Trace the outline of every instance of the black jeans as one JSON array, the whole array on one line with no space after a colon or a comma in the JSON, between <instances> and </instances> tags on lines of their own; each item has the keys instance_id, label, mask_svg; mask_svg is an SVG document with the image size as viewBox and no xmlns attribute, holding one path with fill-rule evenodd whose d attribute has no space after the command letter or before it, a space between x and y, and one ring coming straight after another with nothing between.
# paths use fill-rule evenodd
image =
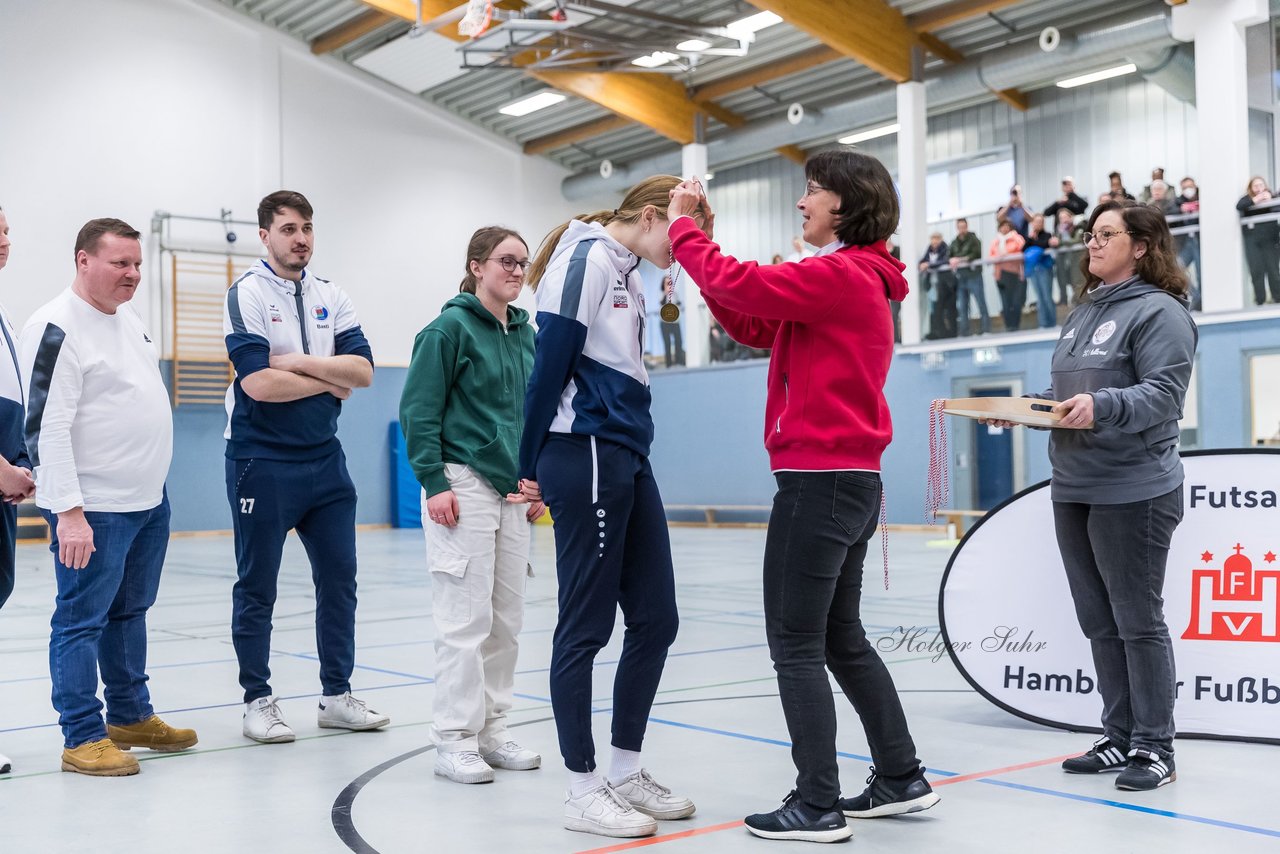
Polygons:
<instances>
[{"instance_id":1,"label":"black jeans","mask_svg":"<svg viewBox=\"0 0 1280 854\"><path fill-rule=\"evenodd\" d=\"M1002 315L1006 332L1020 329L1021 318L1026 296L1026 281L1015 272L1003 271L998 276L996 282L1002 305Z\"/></svg>"},{"instance_id":2,"label":"black jeans","mask_svg":"<svg viewBox=\"0 0 1280 854\"><path fill-rule=\"evenodd\" d=\"M1171 538L1183 515L1182 487L1152 499L1114 505L1053 502L1056 534L1079 623L1091 646L1103 707L1103 734L1121 746L1147 748L1166 758L1173 754L1175 682L1175 667L1172 643L1164 618L1162 593Z\"/></svg>"},{"instance_id":3,"label":"black jeans","mask_svg":"<svg viewBox=\"0 0 1280 854\"><path fill-rule=\"evenodd\" d=\"M1244 246L1254 292L1256 305L1262 305L1266 302L1268 286L1273 303L1280 302L1280 246L1277 242L1277 230L1274 225L1260 224L1252 229L1244 229Z\"/></svg>"},{"instance_id":4,"label":"black jeans","mask_svg":"<svg viewBox=\"0 0 1280 854\"><path fill-rule=\"evenodd\" d=\"M763 585L766 631L792 747L792 758L798 770L797 786L801 799L814 807L829 808L840 795L835 743L836 719L834 699L826 672L828 667L860 717L877 771L887 777L905 777L917 772L919 761L892 678L867 636L859 615L864 558L877 523L882 485L877 473L851 472L780 472L766 542Z\"/></svg>"}]
</instances>

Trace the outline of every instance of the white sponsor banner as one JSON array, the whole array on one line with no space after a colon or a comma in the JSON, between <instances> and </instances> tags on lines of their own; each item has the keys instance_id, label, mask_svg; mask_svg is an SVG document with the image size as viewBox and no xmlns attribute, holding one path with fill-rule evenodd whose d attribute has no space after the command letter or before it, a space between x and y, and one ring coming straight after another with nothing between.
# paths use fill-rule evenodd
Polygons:
<instances>
[{"instance_id":1,"label":"white sponsor banner","mask_svg":"<svg viewBox=\"0 0 1280 854\"><path fill-rule=\"evenodd\" d=\"M1175 718L1178 734L1280 742L1280 509L1280 450L1246 449L1184 453L1184 518L1173 536L1164 590L1165 616L1174 644L1177 679ZM1048 482L1033 486L996 508L971 529L952 556L942 582L940 613L943 644L967 680L992 702L1021 717L1070 730L1099 729L1102 706L1088 642L1080 632L1056 540Z\"/></svg>"}]
</instances>

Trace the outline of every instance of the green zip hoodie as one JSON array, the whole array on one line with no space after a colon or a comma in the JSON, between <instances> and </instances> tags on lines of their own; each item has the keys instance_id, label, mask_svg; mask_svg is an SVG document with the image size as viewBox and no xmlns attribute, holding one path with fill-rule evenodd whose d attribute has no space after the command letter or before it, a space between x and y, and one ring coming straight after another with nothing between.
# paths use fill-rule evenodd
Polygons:
<instances>
[{"instance_id":1,"label":"green zip hoodie","mask_svg":"<svg viewBox=\"0 0 1280 854\"><path fill-rule=\"evenodd\" d=\"M400 403L400 424L405 436L410 466L429 497L452 488L444 473L444 463L467 464L501 496L516 491L518 449L523 428L525 394L534 359L534 337L526 310L508 305L506 330L474 294L462 293L447 302L439 315L417 335Z\"/></svg>"}]
</instances>

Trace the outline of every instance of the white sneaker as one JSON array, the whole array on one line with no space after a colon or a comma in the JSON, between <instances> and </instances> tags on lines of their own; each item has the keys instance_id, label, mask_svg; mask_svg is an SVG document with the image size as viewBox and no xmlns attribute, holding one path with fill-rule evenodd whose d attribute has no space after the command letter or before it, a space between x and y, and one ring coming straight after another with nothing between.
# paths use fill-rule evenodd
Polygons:
<instances>
[{"instance_id":1,"label":"white sneaker","mask_svg":"<svg viewBox=\"0 0 1280 854\"><path fill-rule=\"evenodd\" d=\"M266 696L245 704L243 723L243 734L250 739L263 743L286 743L295 741L295 734L282 719L275 696Z\"/></svg>"},{"instance_id":2,"label":"white sneaker","mask_svg":"<svg viewBox=\"0 0 1280 854\"><path fill-rule=\"evenodd\" d=\"M390 718L371 709L362 701L355 698L349 692L336 696L323 696L319 702L318 715L318 726L322 728L338 728L356 731L374 730L389 724Z\"/></svg>"},{"instance_id":3,"label":"white sneaker","mask_svg":"<svg viewBox=\"0 0 1280 854\"><path fill-rule=\"evenodd\" d=\"M491 767L507 770L531 770L540 767L541 761L541 756L532 750L526 748L514 741L509 740L494 750L483 755L484 762Z\"/></svg>"},{"instance_id":4,"label":"white sneaker","mask_svg":"<svg viewBox=\"0 0 1280 854\"><path fill-rule=\"evenodd\" d=\"M0 774L10 773L12 766L10 760L2 754L0 754Z\"/></svg>"},{"instance_id":5,"label":"white sneaker","mask_svg":"<svg viewBox=\"0 0 1280 854\"><path fill-rule=\"evenodd\" d=\"M694 814L696 807L690 799L672 794L670 789L658 783L645 769L641 769L613 787L617 794L627 801L635 810L660 820L670 820L684 818Z\"/></svg>"},{"instance_id":6,"label":"white sneaker","mask_svg":"<svg viewBox=\"0 0 1280 854\"><path fill-rule=\"evenodd\" d=\"M493 770L477 751L437 752L434 774L463 784L476 784L493 782L495 776Z\"/></svg>"},{"instance_id":7,"label":"white sneaker","mask_svg":"<svg viewBox=\"0 0 1280 854\"><path fill-rule=\"evenodd\" d=\"M656 834L657 825L654 819L636 810L607 783L600 787L582 796L574 798L571 794L566 798L564 825L569 830L613 837L638 837Z\"/></svg>"}]
</instances>

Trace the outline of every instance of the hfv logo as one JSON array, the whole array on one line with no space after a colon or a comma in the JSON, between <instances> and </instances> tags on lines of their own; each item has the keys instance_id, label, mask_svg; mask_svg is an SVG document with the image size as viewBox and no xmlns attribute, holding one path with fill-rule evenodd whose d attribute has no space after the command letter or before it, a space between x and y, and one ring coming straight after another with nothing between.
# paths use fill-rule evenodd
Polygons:
<instances>
[{"instance_id":1,"label":"hfv logo","mask_svg":"<svg viewBox=\"0 0 1280 854\"><path fill-rule=\"evenodd\" d=\"M1243 554L1243 547L1238 544L1234 548L1235 553L1224 560L1222 569L1202 568L1192 570L1191 613L1189 626L1181 637L1188 640L1242 641L1280 643L1280 567L1254 571L1252 561ZM1276 555L1269 550L1262 559L1269 565L1276 561ZM1200 557L1206 564L1213 561L1212 553L1205 551Z\"/></svg>"}]
</instances>

